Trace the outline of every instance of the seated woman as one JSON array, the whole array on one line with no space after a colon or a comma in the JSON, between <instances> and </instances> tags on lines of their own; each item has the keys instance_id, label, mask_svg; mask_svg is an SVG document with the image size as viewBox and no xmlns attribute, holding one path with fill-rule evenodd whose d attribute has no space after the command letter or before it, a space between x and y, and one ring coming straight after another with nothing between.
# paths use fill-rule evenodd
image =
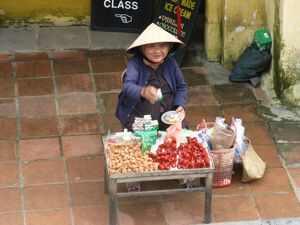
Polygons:
<instances>
[{"instance_id":1,"label":"seated woman","mask_svg":"<svg viewBox=\"0 0 300 225\"><path fill-rule=\"evenodd\" d=\"M165 130L170 125L164 124L161 120L161 116L164 112L172 110L185 114L185 110L187 95L187 87L182 74L175 59L171 54L180 46L184 45L182 42L169 33L153 23L149 25L127 50L128 53L135 53L134 57L129 61L123 82L123 87L118 99L118 103L116 111L116 117L120 120L122 127L131 130L135 117L142 117L145 115L151 115L153 120L159 121L159 130ZM158 102L158 88L162 93L162 100ZM183 120L183 127L187 126L186 120Z\"/></svg>"},{"instance_id":2,"label":"seated woman","mask_svg":"<svg viewBox=\"0 0 300 225\"><path fill-rule=\"evenodd\" d=\"M120 120L123 129L126 128L132 132L134 122L136 117L144 117L144 115L151 115L152 120L157 120L159 124L159 130L166 130L170 126L162 122L161 115L165 112L172 110L185 114L185 110L187 95L187 87L182 74L175 59L171 54L180 46L184 45L182 42L169 33L153 23L151 23L140 35L127 50L128 53L135 53L134 57L129 61L126 71L123 77L123 87L118 99L118 103L116 111L116 117ZM128 183L127 187L129 191L139 191L141 188L139 183ZM185 119L181 122L183 127L187 127L187 123ZM162 99L158 98L159 89L162 94Z\"/></svg>"}]
</instances>

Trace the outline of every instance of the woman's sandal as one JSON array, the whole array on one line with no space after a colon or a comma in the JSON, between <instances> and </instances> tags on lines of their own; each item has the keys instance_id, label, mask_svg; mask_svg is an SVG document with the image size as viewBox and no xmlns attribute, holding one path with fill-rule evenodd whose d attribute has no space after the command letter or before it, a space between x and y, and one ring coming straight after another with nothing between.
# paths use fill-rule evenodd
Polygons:
<instances>
[{"instance_id":1,"label":"woman's sandal","mask_svg":"<svg viewBox=\"0 0 300 225\"><path fill-rule=\"evenodd\" d=\"M131 182L126 184L128 192L134 192L141 191L141 186L139 182Z\"/></svg>"},{"instance_id":2,"label":"woman's sandal","mask_svg":"<svg viewBox=\"0 0 300 225\"><path fill-rule=\"evenodd\" d=\"M205 183L203 179L199 178L194 178L196 179L183 179L179 180L180 184L181 186L182 184L185 188L189 188L198 187L205 186Z\"/></svg>"}]
</instances>

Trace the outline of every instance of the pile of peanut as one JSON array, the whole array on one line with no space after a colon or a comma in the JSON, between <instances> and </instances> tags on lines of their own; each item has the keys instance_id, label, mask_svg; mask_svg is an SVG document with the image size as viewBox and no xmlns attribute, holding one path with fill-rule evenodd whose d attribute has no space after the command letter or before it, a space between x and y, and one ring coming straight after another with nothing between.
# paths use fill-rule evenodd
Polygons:
<instances>
[{"instance_id":1,"label":"pile of peanut","mask_svg":"<svg viewBox=\"0 0 300 225\"><path fill-rule=\"evenodd\" d=\"M108 161L109 172L112 174L121 173L144 172L149 171L153 171L158 169L158 163L154 163L152 159L148 155L148 153L141 153L141 144L133 144L129 143L123 144L108 143L107 147Z\"/></svg>"}]
</instances>

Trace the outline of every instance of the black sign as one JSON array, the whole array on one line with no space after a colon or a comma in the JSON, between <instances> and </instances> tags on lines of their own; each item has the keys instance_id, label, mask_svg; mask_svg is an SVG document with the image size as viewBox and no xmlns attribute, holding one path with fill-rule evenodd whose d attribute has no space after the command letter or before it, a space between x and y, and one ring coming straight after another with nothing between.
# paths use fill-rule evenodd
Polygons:
<instances>
[{"instance_id":1,"label":"black sign","mask_svg":"<svg viewBox=\"0 0 300 225\"><path fill-rule=\"evenodd\" d=\"M180 67L182 63L183 59L192 31L193 27L199 8L201 0L160 0L157 13L156 14L154 22L162 28L172 34L185 43L185 47L177 50L175 54L176 60Z\"/></svg>"},{"instance_id":2,"label":"black sign","mask_svg":"<svg viewBox=\"0 0 300 225\"><path fill-rule=\"evenodd\" d=\"M151 20L151 13L152 9L151 0L91 0L91 30L115 31L128 32L141 32L146 26L150 24Z\"/></svg>"}]
</instances>

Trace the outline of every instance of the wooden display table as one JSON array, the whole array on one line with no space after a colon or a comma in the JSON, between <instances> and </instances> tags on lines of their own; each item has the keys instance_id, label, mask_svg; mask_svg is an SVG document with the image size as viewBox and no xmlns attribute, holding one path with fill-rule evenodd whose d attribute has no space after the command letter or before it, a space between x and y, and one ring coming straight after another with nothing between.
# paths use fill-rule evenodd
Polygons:
<instances>
[{"instance_id":1,"label":"wooden display table","mask_svg":"<svg viewBox=\"0 0 300 225\"><path fill-rule=\"evenodd\" d=\"M160 170L148 172L133 173L119 174L111 174L107 172L109 171L108 164L109 160L107 156L106 141L106 135L102 138L104 149L104 184L105 192L109 194L109 225L117 225L117 207L118 209L117 200L118 197L139 196L148 196L157 195L174 194L184 192L205 192L204 209L204 223L211 223L211 212L212 190L212 178L214 170L214 166L210 156L210 168L175 170ZM205 181L205 186L201 187L186 188L184 187L175 189L153 190L134 192L117 192L117 184L120 183L138 182L149 181L170 180L181 179L186 179L188 178L192 179L197 178L203 178Z\"/></svg>"}]
</instances>

